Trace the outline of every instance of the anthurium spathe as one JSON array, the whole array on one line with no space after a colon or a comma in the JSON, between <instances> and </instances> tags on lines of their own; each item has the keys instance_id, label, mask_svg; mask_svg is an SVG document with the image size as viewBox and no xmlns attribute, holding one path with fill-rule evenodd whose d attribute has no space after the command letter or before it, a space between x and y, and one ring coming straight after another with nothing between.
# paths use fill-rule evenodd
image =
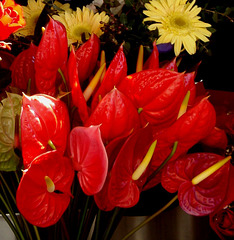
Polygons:
<instances>
[{"instance_id":1,"label":"anthurium spathe","mask_svg":"<svg viewBox=\"0 0 234 240\"><path fill-rule=\"evenodd\" d=\"M98 105L85 124L85 126L96 125L101 124L100 128L102 136L104 143L108 142L112 140L117 137L126 136L130 134L132 130L139 128L139 119L137 111L130 100L122 93L115 88L107 94L105 96Z\"/></svg>"},{"instance_id":2,"label":"anthurium spathe","mask_svg":"<svg viewBox=\"0 0 234 240\"><path fill-rule=\"evenodd\" d=\"M91 126L89 127L77 127L73 128L70 134L69 141L69 145L70 153L72 160L74 168L78 172L77 174L81 187L85 194L89 195L93 195L100 191L104 184L106 178L108 167L108 160L105 148L102 141L99 126Z\"/></svg>"},{"instance_id":3,"label":"anthurium spathe","mask_svg":"<svg viewBox=\"0 0 234 240\"><path fill-rule=\"evenodd\" d=\"M231 164L230 166L229 177L227 193L224 200L214 212L209 216L210 220L210 225L220 238L221 240L232 239L234 236L234 213L233 209L234 199L234 193L233 189L234 179L234 166Z\"/></svg>"},{"instance_id":4,"label":"anthurium spathe","mask_svg":"<svg viewBox=\"0 0 234 240\"><path fill-rule=\"evenodd\" d=\"M184 78L183 74L163 69L159 69L155 70L147 70L143 71L130 75L123 79L117 87L120 91L124 93L127 97L131 99L140 114L140 117L143 125L149 122L154 125L160 125L160 129L161 127L168 126L176 120L179 109L185 94Z\"/></svg>"},{"instance_id":5,"label":"anthurium spathe","mask_svg":"<svg viewBox=\"0 0 234 240\"><path fill-rule=\"evenodd\" d=\"M24 171L23 176L18 187L16 196L17 206L21 214L32 224L41 227L46 227L55 224L61 217L69 204L71 196L70 188L74 177L74 172L71 161L69 158L63 156L59 153L55 151L50 151L36 157L28 169Z\"/></svg>"},{"instance_id":6,"label":"anthurium spathe","mask_svg":"<svg viewBox=\"0 0 234 240\"><path fill-rule=\"evenodd\" d=\"M78 76L81 83L82 83L90 76L94 69L97 63L98 55L99 57L100 45L100 41L98 37L93 33L87 42L86 42L77 49L75 53L78 72Z\"/></svg>"},{"instance_id":7,"label":"anthurium spathe","mask_svg":"<svg viewBox=\"0 0 234 240\"><path fill-rule=\"evenodd\" d=\"M200 216L207 215L214 211L224 199L227 192L227 190L229 175L230 162L225 161L224 165L216 171L209 175L201 181L196 182L194 178L210 167L221 161L223 158L223 156L211 153L192 153L180 158L175 161L168 164L166 168L164 168L162 175L162 185L167 191L172 192L176 192L178 189L178 197L181 208L189 214Z\"/></svg>"},{"instance_id":8,"label":"anthurium spathe","mask_svg":"<svg viewBox=\"0 0 234 240\"><path fill-rule=\"evenodd\" d=\"M14 0L3 0L1 1L0 2L0 30L1 28L0 35L0 40L4 40L8 38L10 34L21 28L25 25L25 21L23 17L23 14L21 6L15 3Z\"/></svg>"},{"instance_id":9,"label":"anthurium spathe","mask_svg":"<svg viewBox=\"0 0 234 240\"><path fill-rule=\"evenodd\" d=\"M154 41L153 44L153 48L152 52L147 60L144 64L143 68L144 70L153 69L158 69L159 67L159 53L157 48L156 41Z\"/></svg>"},{"instance_id":10,"label":"anthurium spathe","mask_svg":"<svg viewBox=\"0 0 234 240\"><path fill-rule=\"evenodd\" d=\"M59 99L56 99L50 96L41 94L37 94L32 96L28 96L24 95L22 101L21 124L21 138L23 159L25 168L27 168L33 159L39 155L45 152L53 149L62 153L63 154L66 148L67 140L70 129L70 124L68 112L66 105Z\"/></svg>"},{"instance_id":11,"label":"anthurium spathe","mask_svg":"<svg viewBox=\"0 0 234 240\"><path fill-rule=\"evenodd\" d=\"M68 54L68 50L66 30L64 26L60 22L50 19L48 24L43 35L37 50L35 61L35 70L36 74L35 76L37 89L38 89L40 93L47 94L54 96L56 95L56 79L59 69L63 69L66 63Z\"/></svg>"},{"instance_id":12,"label":"anthurium spathe","mask_svg":"<svg viewBox=\"0 0 234 240\"><path fill-rule=\"evenodd\" d=\"M82 92L79 79L77 66L75 52L73 46L69 56L68 63L68 75L69 83L71 91L72 100L73 104L77 107L80 118L83 121L81 122L85 122L88 118L88 108L84 97Z\"/></svg>"},{"instance_id":13,"label":"anthurium spathe","mask_svg":"<svg viewBox=\"0 0 234 240\"><path fill-rule=\"evenodd\" d=\"M15 59L10 68L12 72L12 81L11 85L18 88L22 91L26 93L28 91L32 94L36 93L35 78L35 71L34 66L35 56L37 51L37 47L33 44L31 44L29 48L21 52Z\"/></svg>"},{"instance_id":14,"label":"anthurium spathe","mask_svg":"<svg viewBox=\"0 0 234 240\"><path fill-rule=\"evenodd\" d=\"M102 82L101 85L95 95L93 99L91 108L94 109L98 104L101 99L116 86L117 86L120 81L127 76L127 64L124 52L123 51L123 46L121 45L118 51L113 59L110 64L105 74Z\"/></svg>"},{"instance_id":15,"label":"anthurium spathe","mask_svg":"<svg viewBox=\"0 0 234 240\"><path fill-rule=\"evenodd\" d=\"M115 161L110 176L111 174L108 190L108 197L110 202L114 205L120 207L126 208L134 206L139 200L140 193L148 175L145 170L135 179L133 175L136 170L142 162L146 155L150 147L154 141L152 134L152 130L148 125L147 127L140 129L131 135L127 140L121 149ZM155 148L154 148L152 152L153 153ZM150 164L146 167L150 166Z\"/></svg>"},{"instance_id":16,"label":"anthurium spathe","mask_svg":"<svg viewBox=\"0 0 234 240\"><path fill-rule=\"evenodd\" d=\"M175 152L169 161L173 161L181 155L184 154L197 143L204 138L210 134L215 125L216 121L216 116L214 108L207 98L204 98L186 112L173 124L169 127L165 129L157 136L158 142L156 151L151 163L150 175L165 161L170 154L175 143L178 142ZM148 183L146 187L150 188L159 183L154 181L153 179L152 181Z\"/></svg>"}]
</instances>

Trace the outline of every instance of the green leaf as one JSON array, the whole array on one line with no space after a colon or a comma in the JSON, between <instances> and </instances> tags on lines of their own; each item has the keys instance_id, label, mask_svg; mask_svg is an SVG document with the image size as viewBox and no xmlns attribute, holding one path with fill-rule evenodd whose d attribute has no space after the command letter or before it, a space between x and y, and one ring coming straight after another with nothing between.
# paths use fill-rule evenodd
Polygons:
<instances>
[{"instance_id":1,"label":"green leaf","mask_svg":"<svg viewBox=\"0 0 234 240\"><path fill-rule=\"evenodd\" d=\"M128 20L127 19L127 15L124 13L123 12L120 16L120 22L125 25L127 25Z\"/></svg>"},{"instance_id":2,"label":"green leaf","mask_svg":"<svg viewBox=\"0 0 234 240\"><path fill-rule=\"evenodd\" d=\"M218 21L218 13L215 11L213 14L212 18L215 23L219 22Z\"/></svg>"},{"instance_id":3,"label":"green leaf","mask_svg":"<svg viewBox=\"0 0 234 240\"><path fill-rule=\"evenodd\" d=\"M7 98L6 98L1 101L0 108L0 171L12 171L16 170L16 168L19 162L19 157L15 154L14 150L15 136L15 128L16 122L17 116L20 116L21 106L22 97L19 95L11 93L7 93Z\"/></svg>"}]
</instances>

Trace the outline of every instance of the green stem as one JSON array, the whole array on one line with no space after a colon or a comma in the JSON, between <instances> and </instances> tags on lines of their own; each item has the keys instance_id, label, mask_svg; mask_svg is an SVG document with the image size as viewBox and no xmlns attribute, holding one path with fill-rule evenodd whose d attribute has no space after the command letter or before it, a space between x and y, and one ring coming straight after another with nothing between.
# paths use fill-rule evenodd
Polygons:
<instances>
[{"instance_id":1,"label":"green stem","mask_svg":"<svg viewBox=\"0 0 234 240\"><path fill-rule=\"evenodd\" d=\"M107 240L112 227L116 217L119 212L120 208L115 208L114 212L110 221L108 227L105 232L103 240Z\"/></svg>"},{"instance_id":2,"label":"green stem","mask_svg":"<svg viewBox=\"0 0 234 240\"><path fill-rule=\"evenodd\" d=\"M0 173L0 177L2 181L4 184L4 185L9 193L11 197L15 204L16 204L16 201L14 196L12 192L7 183L2 175L1 171Z\"/></svg>"},{"instance_id":3,"label":"green stem","mask_svg":"<svg viewBox=\"0 0 234 240\"><path fill-rule=\"evenodd\" d=\"M84 223L85 218L87 213L88 206L90 197L88 195L86 201L82 216L81 221L79 227L77 238L77 240L79 240L81 235L82 230Z\"/></svg>"},{"instance_id":4,"label":"green stem","mask_svg":"<svg viewBox=\"0 0 234 240\"><path fill-rule=\"evenodd\" d=\"M101 214L101 210L99 208L98 212L95 226L95 240L98 240L99 231L100 223Z\"/></svg>"},{"instance_id":5,"label":"green stem","mask_svg":"<svg viewBox=\"0 0 234 240\"><path fill-rule=\"evenodd\" d=\"M58 71L62 78L63 82L65 86L66 92L69 92L66 80L64 75L61 69L59 67ZM70 98L68 94L68 107L70 104Z\"/></svg>"},{"instance_id":6,"label":"green stem","mask_svg":"<svg viewBox=\"0 0 234 240\"><path fill-rule=\"evenodd\" d=\"M154 178L167 163L170 160L174 154L176 150L178 145L178 141L176 141L173 146L171 153L169 155L155 171L149 176L145 184L143 185L145 186Z\"/></svg>"},{"instance_id":7,"label":"green stem","mask_svg":"<svg viewBox=\"0 0 234 240\"><path fill-rule=\"evenodd\" d=\"M8 205L0 193L0 199L6 208L9 213L14 224L17 231L18 231L18 235L19 234L21 239L24 240L24 237L21 230L16 218L16 217L9 206Z\"/></svg>"},{"instance_id":8,"label":"green stem","mask_svg":"<svg viewBox=\"0 0 234 240\"><path fill-rule=\"evenodd\" d=\"M163 207L158 211L151 216L145 220L140 224L133 229L126 235L120 240L125 240L129 238L131 236L141 228L152 220L161 213L165 210L173 203L177 200L178 196L177 195L171 200Z\"/></svg>"},{"instance_id":9,"label":"green stem","mask_svg":"<svg viewBox=\"0 0 234 240\"><path fill-rule=\"evenodd\" d=\"M40 236L38 230L38 228L37 227L33 225L34 230L36 237L37 240L40 240Z\"/></svg>"},{"instance_id":10,"label":"green stem","mask_svg":"<svg viewBox=\"0 0 234 240\"><path fill-rule=\"evenodd\" d=\"M0 213L11 229L15 235L17 239L20 239L20 237L14 226L7 216L6 217L6 213L5 215L1 209L0 212Z\"/></svg>"}]
</instances>

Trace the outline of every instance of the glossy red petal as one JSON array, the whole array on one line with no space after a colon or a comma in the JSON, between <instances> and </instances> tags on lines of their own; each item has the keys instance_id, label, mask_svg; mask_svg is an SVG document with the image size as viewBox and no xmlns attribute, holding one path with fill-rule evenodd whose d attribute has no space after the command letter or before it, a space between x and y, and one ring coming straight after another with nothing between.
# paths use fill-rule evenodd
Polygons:
<instances>
[{"instance_id":1,"label":"glossy red petal","mask_svg":"<svg viewBox=\"0 0 234 240\"><path fill-rule=\"evenodd\" d=\"M71 194L70 189L74 176L74 171L72 167L71 160L65 157L54 151L37 156L27 171L25 171L18 187L16 196L17 206L21 214L32 224L41 227L47 227L56 223L60 219L67 207L70 201ZM45 180L45 176L48 176L53 182L55 186L55 192L47 192L47 186Z\"/></svg>"},{"instance_id":2,"label":"glossy red petal","mask_svg":"<svg viewBox=\"0 0 234 240\"><path fill-rule=\"evenodd\" d=\"M40 93L49 94L55 97L56 93L56 82L55 84L57 72L59 68L63 68L64 64L66 64L68 53L68 49L66 31L65 27L60 22L56 21L51 18L46 28L39 45L37 50L35 62L36 80L36 85Z\"/></svg>"},{"instance_id":3,"label":"glossy red petal","mask_svg":"<svg viewBox=\"0 0 234 240\"><path fill-rule=\"evenodd\" d=\"M90 195L95 194L101 190L104 184L106 178L108 167L108 160L106 152L101 137L99 126L92 126L87 128L85 127L77 127L72 130L69 137L70 145L70 151L71 157L73 161L74 168L78 173L78 177L81 187L85 194Z\"/></svg>"},{"instance_id":4,"label":"glossy red petal","mask_svg":"<svg viewBox=\"0 0 234 240\"><path fill-rule=\"evenodd\" d=\"M102 82L100 87L96 93L92 102L92 110L96 109L95 108L98 104L100 100L101 99L116 86L117 86L120 81L127 76L127 64L124 52L123 51L123 46L121 45L118 51L113 59L110 64L105 74Z\"/></svg>"},{"instance_id":5,"label":"glossy red petal","mask_svg":"<svg viewBox=\"0 0 234 240\"><path fill-rule=\"evenodd\" d=\"M12 81L11 85L14 87L18 88L22 91L26 92L28 87L29 81L30 79L31 83L30 92L32 94L36 93L35 78L35 72L34 67L35 57L37 49L37 46L31 44L29 48L28 49L21 52L15 59L10 68L12 72Z\"/></svg>"},{"instance_id":6,"label":"glossy red petal","mask_svg":"<svg viewBox=\"0 0 234 240\"><path fill-rule=\"evenodd\" d=\"M149 69L158 69L159 67L159 54L155 40L153 44L153 49L151 54L150 56L144 64L143 70L144 68L144 70Z\"/></svg>"},{"instance_id":7,"label":"glossy red petal","mask_svg":"<svg viewBox=\"0 0 234 240\"><path fill-rule=\"evenodd\" d=\"M76 67L76 58L74 50L74 48L73 47L69 57L68 64L68 73L69 83L71 90L72 100L74 105L77 107L79 115L83 123L88 119L88 110L86 102L82 92L80 84L78 75L78 71Z\"/></svg>"},{"instance_id":8,"label":"glossy red petal","mask_svg":"<svg viewBox=\"0 0 234 240\"><path fill-rule=\"evenodd\" d=\"M189 214L198 216L202 216L207 215L214 211L217 207L223 200L226 194L228 182L230 164L228 163L204 180L197 185L193 185L191 181L194 177L219 161L224 157L215 154L209 153L193 153L195 154L190 154L171 163L163 170L162 179L162 186L167 190L171 192L178 190L178 197L180 204L181 208Z\"/></svg>"},{"instance_id":9,"label":"glossy red petal","mask_svg":"<svg viewBox=\"0 0 234 240\"><path fill-rule=\"evenodd\" d=\"M178 73L163 69L158 69L156 70L147 70L127 76L117 87L123 93L132 100L136 108L140 110L140 116L144 124L148 122L154 125L160 125L160 129L164 126L168 126L176 120L180 106L185 95L184 78L183 74Z\"/></svg>"},{"instance_id":10,"label":"glossy red petal","mask_svg":"<svg viewBox=\"0 0 234 240\"><path fill-rule=\"evenodd\" d=\"M22 150L24 165L27 168L33 159L40 154L53 149L47 144L50 139L54 145L59 152L64 153L65 149L66 149L67 139L70 129L70 124L69 117L66 105L60 100L46 95L38 94L30 97L25 95L23 96L23 100L21 116L21 134Z\"/></svg>"},{"instance_id":11,"label":"glossy red petal","mask_svg":"<svg viewBox=\"0 0 234 240\"><path fill-rule=\"evenodd\" d=\"M201 141L202 143L203 144L212 148L220 148L224 150L225 150L228 144L228 141L227 136L224 130L220 129L215 127L208 136Z\"/></svg>"},{"instance_id":12,"label":"glossy red petal","mask_svg":"<svg viewBox=\"0 0 234 240\"><path fill-rule=\"evenodd\" d=\"M120 151L118 155L111 171L111 175L108 192L108 197L113 205L126 208L134 206L139 200L139 196L147 177L147 171L144 171L138 180L133 180L132 175L144 158L149 148L153 141L152 130L150 127L146 127L137 131L132 135L128 139Z\"/></svg>"},{"instance_id":13,"label":"glossy red petal","mask_svg":"<svg viewBox=\"0 0 234 240\"><path fill-rule=\"evenodd\" d=\"M178 144L176 151L170 161L174 160L183 154L184 154L192 147L211 132L215 125L216 116L214 108L208 100L204 97L199 103L189 110L184 114L172 125L168 128L161 132L157 137L158 141L154 156L151 164L150 175L158 168L169 155L171 153L173 145L177 140ZM147 189L152 187L158 184L158 179L156 182L152 181L147 184Z\"/></svg>"},{"instance_id":14,"label":"glossy red petal","mask_svg":"<svg viewBox=\"0 0 234 240\"><path fill-rule=\"evenodd\" d=\"M85 126L96 125L100 125L102 136L104 142L110 141L117 137L126 136L130 134L132 130L139 127L139 118L138 113L136 109L133 105L131 101L123 94L115 88L104 97L90 117L85 124Z\"/></svg>"},{"instance_id":15,"label":"glossy red petal","mask_svg":"<svg viewBox=\"0 0 234 240\"><path fill-rule=\"evenodd\" d=\"M90 76L94 69L96 65L99 54L100 48L100 41L98 37L94 34L93 33L87 42L86 42L77 49L75 53L79 79L82 84L89 76Z\"/></svg>"}]
</instances>

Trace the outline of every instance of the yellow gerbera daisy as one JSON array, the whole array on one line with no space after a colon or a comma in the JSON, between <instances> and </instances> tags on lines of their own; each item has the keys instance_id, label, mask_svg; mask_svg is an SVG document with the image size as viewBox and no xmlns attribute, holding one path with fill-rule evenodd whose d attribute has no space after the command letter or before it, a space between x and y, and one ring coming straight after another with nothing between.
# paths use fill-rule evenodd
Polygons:
<instances>
[{"instance_id":1,"label":"yellow gerbera daisy","mask_svg":"<svg viewBox=\"0 0 234 240\"><path fill-rule=\"evenodd\" d=\"M101 29L102 26L109 21L109 17L104 11L99 14L99 13L94 14L94 12L86 7L83 7L83 9L77 8L77 10L70 13L66 11L63 13L59 13L59 15L54 15L53 17L54 19L59 21L65 26L67 31L68 43L69 45L76 42L81 43L83 42L81 37L85 36L86 40L89 38L92 33L95 33L98 37L102 35L104 33Z\"/></svg>"},{"instance_id":2,"label":"yellow gerbera daisy","mask_svg":"<svg viewBox=\"0 0 234 240\"><path fill-rule=\"evenodd\" d=\"M38 1L32 0L28 0L28 5L26 6L22 6L23 12L24 17L26 22L26 26L23 28L17 31L15 34L19 36L29 36L34 35L34 31L39 17L45 5L43 2L43 0L36 0ZM70 8L70 4L63 4L63 5L57 1L55 1L54 4L58 7L64 10L69 11L69 8L71 12L72 11Z\"/></svg>"},{"instance_id":3,"label":"yellow gerbera daisy","mask_svg":"<svg viewBox=\"0 0 234 240\"><path fill-rule=\"evenodd\" d=\"M196 41L199 39L205 42L209 41L208 36L209 38L212 33L205 28L212 26L211 25L201 21L198 15L202 9L196 5L194 7L195 0L190 3L188 0L151 0L150 3L145 3L146 10L142 12L149 17L144 18L144 22L149 21L157 22L148 26L149 30L153 30L158 29L160 36L156 43L170 43L174 44L174 49L176 57L181 53L182 44L186 50L190 54L194 54L196 51Z\"/></svg>"}]
</instances>

